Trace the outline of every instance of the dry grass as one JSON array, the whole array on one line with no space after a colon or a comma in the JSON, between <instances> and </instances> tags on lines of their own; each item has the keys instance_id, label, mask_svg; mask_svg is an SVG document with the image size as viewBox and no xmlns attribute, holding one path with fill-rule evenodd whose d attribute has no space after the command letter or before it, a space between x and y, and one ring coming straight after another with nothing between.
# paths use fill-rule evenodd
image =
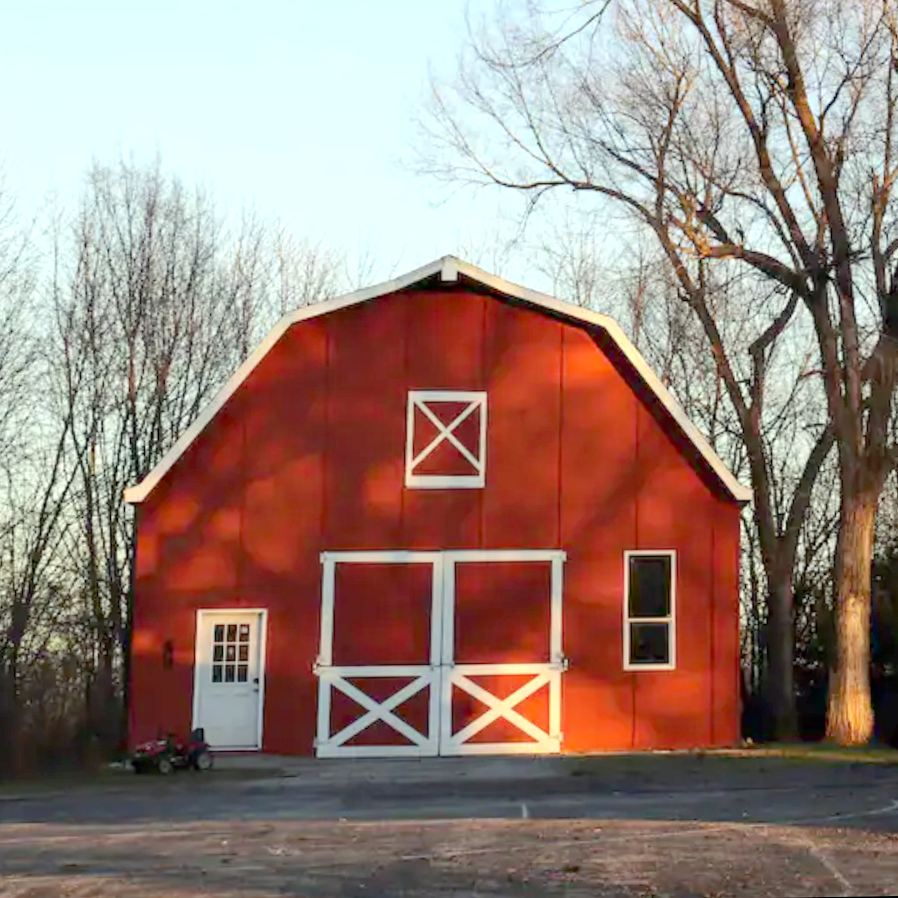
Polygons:
<instances>
[{"instance_id":1,"label":"dry grass","mask_svg":"<svg viewBox=\"0 0 898 898\"><path fill-rule=\"evenodd\" d=\"M792 781L803 776L811 777L847 765L856 768L898 765L898 750L886 747L843 748L825 743L798 743L794 744L769 744L717 750L663 751L599 754L569 758L568 771L571 776L581 776L611 784L618 782L622 785L661 783L675 784L685 782L693 786L704 780L725 781L732 785L748 784L759 779L781 779Z\"/></svg>"}]
</instances>

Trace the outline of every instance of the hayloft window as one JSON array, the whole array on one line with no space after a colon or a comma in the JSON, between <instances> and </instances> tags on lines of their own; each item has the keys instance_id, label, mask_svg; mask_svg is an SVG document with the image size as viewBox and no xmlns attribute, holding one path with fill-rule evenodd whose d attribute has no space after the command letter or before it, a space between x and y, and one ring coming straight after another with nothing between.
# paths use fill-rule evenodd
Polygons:
<instances>
[{"instance_id":1,"label":"hayloft window","mask_svg":"<svg viewBox=\"0 0 898 898\"><path fill-rule=\"evenodd\" d=\"M674 551L640 552L625 552L624 669L652 670L674 669L675 665L675 555Z\"/></svg>"},{"instance_id":2,"label":"hayloft window","mask_svg":"<svg viewBox=\"0 0 898 898\"><path fill-rule=\"evenodd\" d=\"M487 393L472 391L410 391L408 395L405 484L409 488L482 488L485 484L486 456Z\"/></svg>"}]
</instances>

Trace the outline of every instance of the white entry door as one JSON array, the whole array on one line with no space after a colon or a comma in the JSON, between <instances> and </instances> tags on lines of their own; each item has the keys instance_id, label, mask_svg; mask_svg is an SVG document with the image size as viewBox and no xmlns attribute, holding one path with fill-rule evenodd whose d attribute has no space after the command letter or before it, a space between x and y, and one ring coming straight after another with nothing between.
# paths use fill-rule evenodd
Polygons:
<instances>
[{"instance_id":1,"label":"white entry door","mask_svg":"<svg viewBox=\"0 0 898 898\"><path fill-rule=\"evenodd\" d=\"M216 610L198 610L195 661L193 726L205 729L205 738L214 749L249 750L261 748L261 733L264 687L264 657L266 612L262 610Z\"/></svg>"},{"instance_id":2,"label":"white entry door","mask_svg":"<svg viewBox=\"0 0 898 898\"><path fill-rule=\"evenodd\" d=\"M320 653L314 669L319 679L316 754L321 757L370 757L559 752L561 745L561 675L567 664L562 651L562 567L566 554L559 550L472 550L436 552L412 551L327 552L322 555L323 573Z\"/></svg>"}]
</instances>

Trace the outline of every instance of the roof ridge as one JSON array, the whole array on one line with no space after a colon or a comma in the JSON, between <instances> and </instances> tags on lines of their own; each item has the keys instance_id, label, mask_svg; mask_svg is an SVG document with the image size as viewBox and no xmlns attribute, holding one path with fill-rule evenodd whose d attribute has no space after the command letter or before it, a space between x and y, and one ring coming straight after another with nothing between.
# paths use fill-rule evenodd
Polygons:
<instances>
[{"instance_id":1,"label":"roof ridge","mask_svg":"<svg viewBox=\"0 0 898 898\"><path fill-rule=\"evenodd\" d=\"M148 474L139 483L124 490L124 501L134 504L142 502L168 472L283 335L293 324L403 290L435 276L445 283L457 282L463 278L490 288L500 294L581 322L602 328L617 346L651 391L674 420L735 501L743 503L752 500L752 490L739 482L615 320L606 315L562 301L491 274L452 255L444 256L396 278L325 301L298 308L282 317Z\"/></svg>"}]
</instances>

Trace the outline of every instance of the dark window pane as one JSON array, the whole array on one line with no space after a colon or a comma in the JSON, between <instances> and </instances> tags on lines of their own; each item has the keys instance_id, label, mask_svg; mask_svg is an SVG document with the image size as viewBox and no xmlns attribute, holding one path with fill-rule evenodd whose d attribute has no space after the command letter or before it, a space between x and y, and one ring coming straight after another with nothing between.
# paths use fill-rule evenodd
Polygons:
<instances>
[{"instance_id":1,"label":"dark window pane","mask_svg":"<svg viewBox=\"0 0 898 898\"><path fill-rule=\"evenodd\" d=\"M248 624L240 625L239 632L239 638L241 642L248 642L250 634L250 628Z\"/></svg>"},{"instance_id":2,"label":"dark window pane","mask_svg":"<svg viewBox=\"0 0 898 898\"><path fill-rule=\"evenodd\" d=\"M219 663L213 666L212 671L212 682L216 683L220 683L222 680L222 667Z\"/></svg>"},{"instance_id":3,"label":"dark window pane","mask_svg":"<svg viewBox=\"0 0 898 898\"><path fill-rule=\"evenodd\" d=\"M237 624L229 624L227 627L227 641L231 642L235 642L237 639Z\"/></svg>"},{"instance_id":4,"label":"dark window pane","mask_svg":"<svg viewBox=\"0 0 898 898\"><path fill-rule=\"evenodd\" d=\"M635 664L666 664L670 662L669 643L669 624L647 624L633 623L631 629L630 663Z\"/></svg>"},{"instance_id":5,"label":"dark window pane","mask_svg":"<svg viewBox=\"0 0 898 898\"><path fill-rule=\"evenodd\" d=\"M221 662L223 659L223 645L215 645L213 649L213 661L217 662Z\"/></svg>"},{"instance_id":6,"label":"dark window pane","mask_svg":"<svg viewBox=\"0 0 898 898\"><path fill-rule=\"evenodd\" d=\"M248 645L239 645L239 661L244 662L248 662Z\"/></svg>"},{"instance_id":7,"label":"dark window pane","mask_svg":"<svg viewBox=\"0 0 898 898\"><path fill-rule=\"evenodd\" d=\"M220 624L215 625L214 632L214 642L220 642L224 640L224 625Z\"/></svg>"},{"instance_id":8,"label":"dark window pane","mask_svg":"<svg viewBox=\"0 0 898 898\"><path fill-rule=\"evenodd\" d=\"M236 645L228 645L226 649L226 661L233 662L236 658Z\"/></svg>"},{"instance_id":9,"label":"dark window pane","mask_svg":"<svg viewBox=\"0 0 898 898\"><path fill-rule=\"evenodd\" d=\"M629 617L636 618L667 617L670 613L671 579L671 557L666 556L631 556L629 562Z\"/></svg>"},{"instance_id":10,"label":"dark window pane","mask_svg":"<svg viewBox=\"0 0 898 898\"><path fill-rule=\"evenodd\" d=\"M245 664L240 664L237 669L237 682L247 682L248 674L248 666Z\"/></svg>"},{"instance_id":11,"label":"dark window pane","mask_svg":"<svg viewBox=\"0 0 898 898\"><path fill-rule=\"evenodd\" d=\"M232 683L235 679L235 667L232 663L225 666L225 682Z\"/></svg>"}]
</instances>

